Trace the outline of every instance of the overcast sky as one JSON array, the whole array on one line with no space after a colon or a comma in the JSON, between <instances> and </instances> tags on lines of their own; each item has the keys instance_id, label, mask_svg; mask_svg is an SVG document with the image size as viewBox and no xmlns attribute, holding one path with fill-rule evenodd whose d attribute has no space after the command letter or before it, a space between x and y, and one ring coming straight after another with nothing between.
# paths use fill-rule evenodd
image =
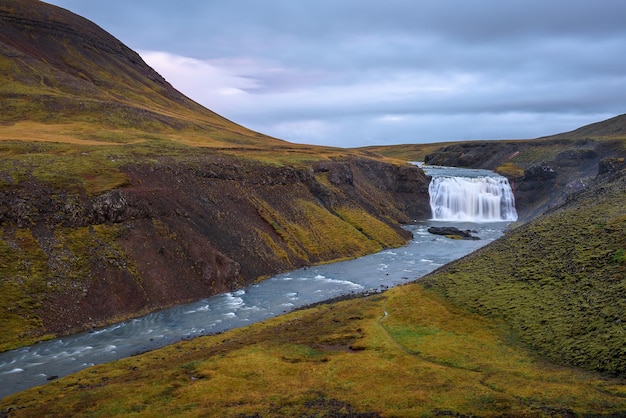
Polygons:
<instances>
[{"instance_id":1,"label":"overcast sky","mask_svg":"<svg viewBox=\"0 0 626 418\"><path fill-rule=\"evenodd\" d=\"M531 138L563 132L626 112L626 0L187 0L47 0L90 19L128 45L179 90L210 109L249 128L292 142L348 147L381 144L437 142L450 140Z\"/></svg>"}]
</instances>

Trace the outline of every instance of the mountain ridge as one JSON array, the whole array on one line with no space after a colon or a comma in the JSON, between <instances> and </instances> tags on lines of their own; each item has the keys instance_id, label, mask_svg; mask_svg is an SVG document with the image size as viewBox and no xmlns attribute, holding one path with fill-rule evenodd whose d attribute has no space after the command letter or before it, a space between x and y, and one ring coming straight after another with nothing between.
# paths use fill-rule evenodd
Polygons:
<instances>
[{"instance_id":1,"label":"mountain ridge","mask_svg":"<svg viewBox=\"0 0 626 418\"><path fill-rule=\"evenodd\" d=\"M82 134L80 126L72 127L78 121L110 128L138 128L154 132L184 131L197 138L195 130L204 130L204 141L200 140L199 144L211 145L207 129L228 130L244 144L262 146L289 144L283 141L251 131L215 113L183 95L153 69L135 52L94 23L64 9L35 0L8 0L0 4L0 67L4 69L0 78L0 92L4 98L0 106L5 126L25 121L65 125L65 130L75 130ZM222 146L229 143L220 141Z\"/></svg>"}]
</instances>

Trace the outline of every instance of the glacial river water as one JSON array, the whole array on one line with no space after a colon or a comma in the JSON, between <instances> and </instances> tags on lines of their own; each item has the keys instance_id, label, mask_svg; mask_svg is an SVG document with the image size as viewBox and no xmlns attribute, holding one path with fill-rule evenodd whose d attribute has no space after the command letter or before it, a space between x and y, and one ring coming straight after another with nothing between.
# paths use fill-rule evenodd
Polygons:
<instances>
[{"instance_id":1,"label":"glacial river water","mask_svg":"<svg viewBox=\"0 0 626 418\"><path fill-rule=\"evenodd\" d=\"M0 354L0 398L27 388L44 384L53 376L64 376L93 365L131 356L136 353L161 347L184 339L218 332L260 321L306 305L348 294L378 291L419 278L448 262L461 257L498 238L506 227L506 223L465 224L457 222L454 227L476 230L481 240L454 240L428 233L427 228L432 225L440 226L452 224L432 221L406 226L415 235L408 245L351 260L301 269L278 275L243 289L218 295L192 303L157 312L132 320L96 330L36 344L32 346Z\"/></svg>"},{"instance_id":2,"label":"glacial river water","mask_svg":"<svg viewBox=\"0 0 626 418\"><path fill-rule=\"evenodd\" d=\"M354 293L375 292L420 278L446 263L464 256L500 237L506 228L507 221L470 223L457 219L453 222L430 221L407 226L414 238L404 247L384 251L352 260L305 268L278 275L243 289L218 295L189 304L178 306L104 328L44 342L0 354L0 398L34 386L42 385L55 378L64 376L94 365L111 361L161 347L181 340L219 332L264 320L303 306ZM428 226L454 226L460 229L472 229L481 240L453 240L427 232ZM490 175L486 172L435 168L433 172L425 171L432 176L455 176L470 177Z\"/></svg>"}]
</instances>

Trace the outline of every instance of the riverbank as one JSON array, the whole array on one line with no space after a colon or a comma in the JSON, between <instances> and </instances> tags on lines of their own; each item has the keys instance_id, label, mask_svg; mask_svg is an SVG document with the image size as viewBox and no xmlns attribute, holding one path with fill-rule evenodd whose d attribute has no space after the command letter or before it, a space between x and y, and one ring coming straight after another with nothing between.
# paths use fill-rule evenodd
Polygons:
<instances>
[{"instance_id":1,"label":"riverbank","mask_svg":"<svg viewBox=\"0 0 626 418\"><path fill-rule=\"evenodd\" d=\"M52 376L64 376L93 365L115 360L202 335L222 332L232 328L248 325L305 306L331 299L370 292L377 292L419 278L452 260L463 256L502 236L506 223L472 224L482 239L478 241L461 241L430 234L426 231L430 225L443 225L439 222L425 222L406 227L414 236L408 245L351 260L305 268L282 274L234 292L228 292L189 304L182 305L108 327L45 342L6 353L0 353L0 376L8 383L0 388L0 397L44 383Z\"/></svg>"},{"instance_id":2,"label":"riverbank","mask_svg":"<svg viewBox=\"0 0 626 418\"><path fill-rule=\"evenodd\" d=\"M576 369L550 365L512 338L505 324L470 313L427 291L417 283L393 288L382 294L314 307L269 319L251 327L239 328L217 335L181 342L153 352L94 367L44 386L7 397L0 402L0 410L10 411L10 417L68 414L119 416L140 415L251 417L308 416L352 416L356 417L465 415L470 416L563 416L616 414L626 411L626 400L621 394L626 388L619 381Z\"/></svg>"}]
</instances>

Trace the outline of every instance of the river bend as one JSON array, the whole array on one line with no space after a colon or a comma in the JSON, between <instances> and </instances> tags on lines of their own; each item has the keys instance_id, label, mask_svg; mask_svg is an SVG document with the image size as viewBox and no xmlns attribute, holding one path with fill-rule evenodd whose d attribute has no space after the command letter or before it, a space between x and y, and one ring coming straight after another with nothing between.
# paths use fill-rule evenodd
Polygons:
<instances>
[{"instance_id":1,"label":"river bend","mask_svg":"<svg viewBox=\"0 0 626 418\"><path fill-rule=\"evenodd\" d=\"M136 353L154 349L188 338L220 332L260 321L306 305L353 293L377 291L419 278L448 262L459 258L498 238L504 231L506 223L473 224L453 223L459 228L476 230L481 241L455 240L427 233L427 228L432 225L451 225L440 222L425 222L405 227L415 236L408 245L351 260L301 269L278 275L243 289L218 295L192 303L178 306L104 328L44 342L0 354L0 398L19 391L46 383L51 378L65 376L90 366L130 356Z\"/></svg>"}]
</instances>

